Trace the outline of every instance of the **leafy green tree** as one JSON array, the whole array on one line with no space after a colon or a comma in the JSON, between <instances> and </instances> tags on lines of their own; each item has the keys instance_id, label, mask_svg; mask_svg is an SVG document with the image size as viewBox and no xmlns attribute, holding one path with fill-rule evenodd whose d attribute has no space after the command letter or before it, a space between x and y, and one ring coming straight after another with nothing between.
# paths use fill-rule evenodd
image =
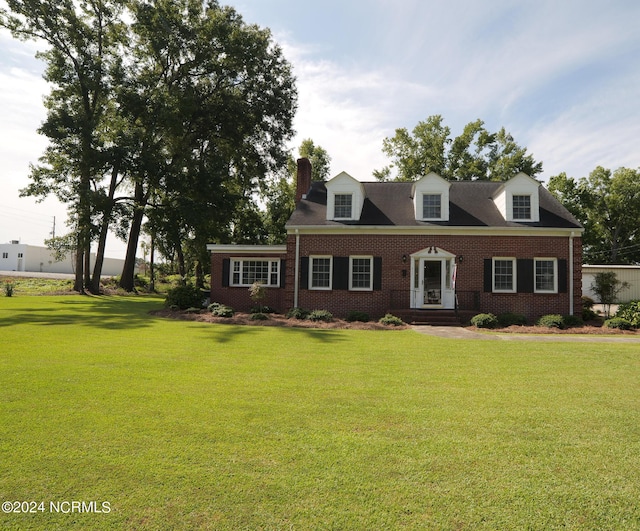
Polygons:
<instances>
[{"instance_id":1,"label":"leafy green tree","mask_svg":"<svg viewBox=\"0 0 640 531\"><path fill-rule=\"evenodd\" d=\"M325 181L329 178L331 158L326 150L320 146L316 146L311 138L303 140L299 149L299 156L310 160L312 172L312 181ZM296 172L295 169L291 172L294 176ZM290 164L296 162L291 159L290 158Z\"/></svg>"},{"instance_id":2,"label":"leafy green tree","mask_svg":"<svg viewBox=\"0 0 640 531\"><path fill-rule=\"evenodd\" d=\"M297 167L296 158L290 154L287 163L287 171L276 174L269 182L263 194L266 202L266 211L264 215L264 223L267 233L267 243L276 244L283 243L286 239L286 230L285 225L295 208L295 200ZM298 150L300 158L308 158L311 163L312 181L326 181L329 177L331 158L326 150L309 139L304 139Z\"/></svg>"},{"instance_id":3,"label":"leafy green tree","mask_svg":"<svg viewBox=\"0 0 640 531\"><path fill-rule=\"evenodd\" d=\"M153 217L158 236L164 235L175 252L181 269L187 268L183 246L189 242L198 246L205 256L207 241L226 241L239 228L253 209L247 207L246 198L254 197L267 176L286 162L284 143L290 138L297 97L290 66L268 31L245 23L233 8L221 7L216 1L182 0L159 0L153 4L135 3L132 42L133 61L127 65L127 82L120 95L121 108L129 123L138 129L139 140L130 171L134 192L132 204L134 217L129 229L128 248L120 286L133 290L133 266L143 215Z\"/></svg>"},{"instance_id":4,"label":"leafy green tree","mask_svg":"<svg viewBox=\"0 0 640 531\"><path fill-rule=\"evenodd\" d=\"M564 173L551 177L548 188L578 220L586 228L583 237L584 260L588 263L618 263L627 264L640 263L640 226L638 222L640 215L640 171L626 168L619 168L613 172L602 167L598 167L587 176L577 180L569 177Z\"/></svg>"},{"instance_id":5,"label":"leafy green tree","mask_svg":"<svg viewBox=\"0 0 640 531\"><path fill-rule=\"evenodd\" d=\"M629 283L625 281L619 281L615 272L600 272L595 275L594 281L590 286L592 291L597 295L599 302L603 305L606 317L610 317L610 311L611 305L617 301L617 297L620 292L629 287Z\"/></svg>"},{"instance_id":6,"label":"leafy green tree","mask_svg":"<svg viewBox=\"0 0 640 531\"><path fill-rule=\"evenodd\" d=\"M526 149L519 146L504 128L496 133L489 133L480 119L466 125L461 135L452 139L450 128L444 125L442 116L434 115L418 123L411 132L404 128L396 129L394 137L384 139L382 151L392 159L392 164L374 172L374 176L379 180L412 181L432 171L449 180L491 180L502 181L507 180L521 171L533 177L542 172L542 164L535 162L532 156L526 153Z\"/></svg>"},{"instance_id":7,"label":"leafy green tree","mask_svg":"<svg viewBox=\"0 0 640 531\"><path fill-rule=\"evenodd\" d=\"M14 37L21 39L32 39L46 44L47 49L37 55L46 63L44 78L53 87L45 100L48 116L38 132L48 137L49 144L38 166L32 167L30 184L21 194L43 198L52 194L68 205L76 238L76 275L74 289L80 292L90 285L90 273L88 268L90 243L94 232L92 196L100 186L106 170L103 157L104 139L102 135L113 83L112 71L116 70L122 54L124 34L119 18L123 3L117 0L59 0L55 2L39 0L6 0L7 8L0 8L0 25L9 29Z\"/></svg>"}]
</instances>

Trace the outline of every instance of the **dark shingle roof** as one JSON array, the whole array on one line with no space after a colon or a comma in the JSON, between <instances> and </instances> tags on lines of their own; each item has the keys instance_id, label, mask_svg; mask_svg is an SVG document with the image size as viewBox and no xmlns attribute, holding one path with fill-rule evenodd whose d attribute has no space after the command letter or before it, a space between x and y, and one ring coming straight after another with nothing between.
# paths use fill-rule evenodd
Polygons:
<instances>
[{"instance_id":1,"label":"dark shingle roof","mask_svg":"<svg viewBox=\"0 0 640 531\"><path fill-rule=\"evenodd\" d=\"M420 226L471 227L517 227L522 226L552 228L581 228L579 222L541 185L539 189L540 222L507 222L494 203L492 197L503 183L480 181L460 181L451 183L450 191L449 222L424 222L415 219L412 195L412 182L363 182L366 197L360 219L355 221L330 221L326 219L327 191L324 182L314 182L307 196L299 202L287 225L292 226L371 226L404 227Z\"/></svg>"}]
</instances>

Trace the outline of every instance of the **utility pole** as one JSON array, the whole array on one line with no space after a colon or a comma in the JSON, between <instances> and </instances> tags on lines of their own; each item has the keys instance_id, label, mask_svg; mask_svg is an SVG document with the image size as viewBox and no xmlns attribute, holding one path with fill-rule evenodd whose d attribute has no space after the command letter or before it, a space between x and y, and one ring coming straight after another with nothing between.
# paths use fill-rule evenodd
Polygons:
<instances>
[{"instance_id":1,"label":"utility pole","mask_svg":"<svg viewBox=\"0 0 640 531\"><path fill-rule=\"evenodd\" d=\"M52 238L55 238L56 219L56 218L57 217L53 216L53 224L52 233L51 231Z\"/></svg>"}]
</instances>

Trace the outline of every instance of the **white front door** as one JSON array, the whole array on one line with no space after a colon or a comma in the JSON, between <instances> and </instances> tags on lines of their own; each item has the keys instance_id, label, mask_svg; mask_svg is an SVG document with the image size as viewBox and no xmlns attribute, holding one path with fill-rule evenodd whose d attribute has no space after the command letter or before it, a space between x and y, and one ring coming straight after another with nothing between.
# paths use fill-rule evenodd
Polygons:
<instances>
[{"instance_id":1,"label":"white front door","mask_svg":"<svg viewBox=\"0 0 640 531\"><path fill-rule=\"evenodd\" d=\"M422 252L412 256L411 279L412 279L411 308L434 308L451 309L455 308L455 289L453 275L455 264L455 256L442 252L432 252L430 256L424 257Z\"/></svg>"}]
</instances>

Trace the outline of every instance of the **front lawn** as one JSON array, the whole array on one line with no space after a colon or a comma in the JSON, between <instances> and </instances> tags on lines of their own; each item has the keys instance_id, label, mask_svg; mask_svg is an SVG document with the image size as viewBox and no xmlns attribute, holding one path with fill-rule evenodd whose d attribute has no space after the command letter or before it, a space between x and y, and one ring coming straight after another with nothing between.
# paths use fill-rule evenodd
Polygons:
<instances>
[{"instance_id":1,"label":"front lawn","mask_svg":"<svg viewBox=\"0 0 640 531\"><path fill-rule=\"evenodd\" d=\"M0 298L0 501L45 502L31 514L0 513L1 529L640 529L640 355L638 345L447 340L403 331L324 330L239 326L168 320L146 313L162 304L158 299L78 296Z\"/></svg>"}]
</instances>

